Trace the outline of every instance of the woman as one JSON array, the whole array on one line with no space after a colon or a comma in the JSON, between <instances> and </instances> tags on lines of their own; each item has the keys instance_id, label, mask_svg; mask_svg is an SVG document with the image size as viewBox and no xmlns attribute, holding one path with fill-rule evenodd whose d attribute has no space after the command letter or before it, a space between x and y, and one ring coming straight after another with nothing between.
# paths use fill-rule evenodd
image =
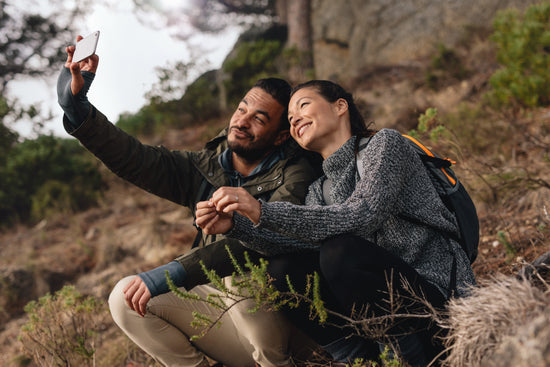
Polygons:
<instances>
[{"instance_id":1,"label":"woman","mask_svg":"<svg viewBox=\"0 0 550 367\"><path fill-rule=\"evenodd\" d=\"M270 261L270 274L278 279L287 271L295 276L317 269L321 275L324 288L321 293L327 308L349 315L353 310L366 306L373 315L382 316L387 314L388 282L393 293L405 297L410 295L403 285L403 278L435 307L441 307L452 294L462 296L475 280L468 258L450 233L457 233L456 219L439 198L418 155L396 130L383 129L376 133L367 128L354 103L352 96L335 83L315 80L299 85L293 90L289 106L289 118L292 136L303 148L319 153L323 158L323 176L311 185L304 206L278 202L269 203L257 201L241 189L224 187L217 190L210 201L198 204L197 223L208 233L223 233L242 240L253 249L271 255L295 249L298 254ZM411 319L402 320L393 332L409 335L395 338L404 358L412 365L425 365L435 353L425 330L429 327ZM319 246L319 252L300 251L306 244ZM404 302L398 312L410 312L415 305ZM302 329L314 328L302 322Z\"/></svg>"}]
</instances>

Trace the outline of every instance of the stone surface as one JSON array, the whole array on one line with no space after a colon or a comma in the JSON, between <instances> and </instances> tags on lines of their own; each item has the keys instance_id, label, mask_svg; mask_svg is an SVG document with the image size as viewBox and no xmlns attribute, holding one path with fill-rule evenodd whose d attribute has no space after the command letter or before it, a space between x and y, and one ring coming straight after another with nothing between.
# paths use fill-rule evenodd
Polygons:
<instances>
[{"instance_id":1,"label":"stone surface","mask_svg":"<svg viewBox=\"0 0 550 367\"><path fill-rule=\"evenodd\" d=\"M407 1L391 0L355 0L345 1L323 0L312 0L312 23L314 50L314 61L318 79L332 79L344 84L358 75L365 68L373 65L408 64L413 60L434 54L439 43L451 48L461 42L466 42L473 33L485 29L491 29L493 18L499 10L512 7L522 10L539 1L529 0L411 0Z\"/></svg>"}]
</instances>

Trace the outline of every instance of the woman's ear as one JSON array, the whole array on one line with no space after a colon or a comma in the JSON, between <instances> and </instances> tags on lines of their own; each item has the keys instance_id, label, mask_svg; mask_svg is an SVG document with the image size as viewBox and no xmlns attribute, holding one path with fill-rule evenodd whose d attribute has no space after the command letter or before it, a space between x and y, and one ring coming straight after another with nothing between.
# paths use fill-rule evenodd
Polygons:
<instances>
[{"instance_id":1,"label":"woman's ear","mask_svg":"<svg viewBox=\"0 0 550 367\"><path fill-rule=\"evenodd\" d=\"M339 114L342 114L348 111L348 102L343 98L339 98L335 103L336 108Z\"/></svg>"}]
</instances>

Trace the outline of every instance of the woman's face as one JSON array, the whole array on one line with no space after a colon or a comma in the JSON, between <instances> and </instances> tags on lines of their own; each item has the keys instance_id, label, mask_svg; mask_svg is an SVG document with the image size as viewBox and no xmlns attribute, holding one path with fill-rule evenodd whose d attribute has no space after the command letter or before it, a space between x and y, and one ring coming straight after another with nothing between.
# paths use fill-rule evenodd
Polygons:
<instances>
[{"instance_id":1,"label":"woman's face","mask_svg":"<svg viewBox=\"0 0 550 367\"><path fill-rule=\"evenodd\" d=\"M319 153L325 158L334 152L351 137L351 131L347 103L344 99L340 99L335 102L329 102L313 88L306 87L299 90L293 95L289 103L288 115L290 124L290 132L293 138L305 149Z\"/></svg>"}]
</instances>

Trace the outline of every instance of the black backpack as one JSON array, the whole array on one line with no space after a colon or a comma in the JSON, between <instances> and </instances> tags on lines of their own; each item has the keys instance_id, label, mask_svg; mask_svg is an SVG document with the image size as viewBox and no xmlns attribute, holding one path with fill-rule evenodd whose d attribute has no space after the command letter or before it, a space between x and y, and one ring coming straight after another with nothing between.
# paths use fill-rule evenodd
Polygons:
<instances>
[{"instance_id":1,"label":"black backpack","mask_svg":"<svg viewBox=\"0 0 550 367\"><path fill-rule=\"evenodd\" d=\"M475 260L478 254L479 234L479 222L475 206L471 198L464 187L457 178L454 172L450 167L454 162L448 159L441 158L416 139L407 135L403 135L415 150L421 159L435 188L446 207L455 215L459 230L459 236L457 240L467 255L472 264ZM371 138L364 138L360 140L359 149L362 150Z\"/></svg>"}]
</instances>

